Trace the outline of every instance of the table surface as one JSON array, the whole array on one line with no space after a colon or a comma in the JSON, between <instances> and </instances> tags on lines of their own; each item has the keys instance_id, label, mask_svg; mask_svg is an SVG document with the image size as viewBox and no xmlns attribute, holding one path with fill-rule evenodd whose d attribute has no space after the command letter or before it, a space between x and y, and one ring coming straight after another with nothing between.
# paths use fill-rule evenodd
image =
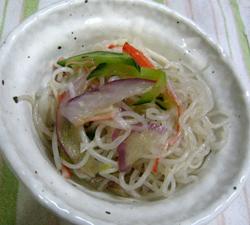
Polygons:
<instances>
[{"instance_id":1,"label":"table surface","mask_svg":"<svg viewBox=\"0 0 250 225\"><path fill-rule=\"evenodd\" d=\"M249 46L250 34L250 0L158 0L154 0L164 4L170 8L175 10L184 16L192 20L200 26L206 33L210 35L212 39L220 45L232 60L240 74L248 74L250 77L250 50ZM50 224L57 225L70 225L66 221L62 221L35 201L27 189L20 183L15 178L0 157L0 225L46 225ZM0 38L1 43L8 33L24 19L36 11L58 1L59 0L0 0ZM237 199L222 213L213 221L209 225L250 225L250 179Z\"/></svg>"}]
</instances>

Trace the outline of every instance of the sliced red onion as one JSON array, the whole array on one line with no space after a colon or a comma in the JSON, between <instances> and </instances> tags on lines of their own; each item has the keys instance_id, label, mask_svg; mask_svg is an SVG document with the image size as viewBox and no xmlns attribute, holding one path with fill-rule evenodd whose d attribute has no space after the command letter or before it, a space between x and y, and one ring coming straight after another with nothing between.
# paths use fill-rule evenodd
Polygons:
<instances>
[{"instance_id":1,"label":"sliced red onion","mask_svg":"<svg viewBox=\"0 0 250 225\"><path fill-rule=\"evenodd\" d=\"M64 152L72 159L78 158L77 157L74 153L64 142L61 136L61 132L63 128L63 124L66 123L70 123L67 121L65 121L65 117L64 119L62 115L60 109L62 105L66 104L68 100L72 97L73 94L74 98L76 95L82 94L83 90L84 91L87 80L86 79L86 74L83 74L77 78L72 82L69 85L68 90L61 94L61 95L56 112L56 132L57 138L59 145Z\"/></svg>"},{"instance_id":2,"label":"sliced red onion","mask_svg":"<svg viewBox=\"0 0 250 225\"><path fill-rule=\"evenodd\" d=\"M67 142L67 140L64 140L63 136L62 138L62 129L64 129L63 126L67 123L72 126L64 117L62 117L59 111L60 110L57 110L56 121L56 130L57 138L59 145L64 152L68 157L74 161L77 161L79 157L78 151L75 150L73 144L71 147ZM77 127L76 129L78 129Z\"/></svg>"},{"instance_id":3,"label":"sliced red onion","mask_svg":"<svg viewBox=\"0 0 250 225\"><path fill-rule=\"evenodd\" d=\"M112 133L112 138L111 136L112 140L113 141L119 136L120 132L120 130L118 129L114 129L114 131Z\"/></svg>"},{"instance_id":4,"label":"sliced red onion","mask_svg":"<svg viewBox=\"0 0 250 225\"><path fill-rule=\"evenodd\" d=\"M108 107L126 98L136 95L142 94L152 87L154 83L153 81L135 78L131 79L123 79L110 82L100 87L99 90L89 91L81 95L71 99L66 103L61 105L61 111L62 115L75 125L78 126L84 123L84 120L90 116L93 116Z\"/></svg>"},{"instance_id":5,"label":"sliced red onion","mask_svg":"<svg viewBox=\"0 0 250 225\"><path fill-rule=\"evenodd\" d=\"M62 95L60 100L59 101L59 105L56 110L56 132L58 143L58 144L60 147L64 152L70 158L75 161L77 161L79 157L79 155L74 149L74 147L67 144L67 140L66 143L62 136L62 131L64 128L65 124L69 126L74 126L62 116L60 110L60 105L65 104L65 103L69 98L69 92L64 92ZM73 128L78 129L80 128L75 128L75 127Z\"/></svg>"},{"instance_id":6,"label":"sliced red onion","mask_svg":"<svg viewBox=\"0 0 250 225\"><path fill-rule=\"evenodd\" d=\"M161 128L160 129L161 132L163 127L159 125L155 124L153 125L152 126L152 131L151 128L142 132L139 132L133 131L127 139L119 145L117 149L118 155L118 161L119 171L122 172L126 172L130 169L133 164L133 163L142 158L146 155L151 154L151 149L157 149L161 148L162 144L161 142L163 137L161 133L159 133L157 129Z\"/></svg>"},{"instance_id":7,"label":"sliced red onion","mask_svg":"<svg viewBox=\"0 0 250 225\"><path fill-rule=\"evenodd\" d=\"M118 153L118 163L119 171L122 172L126 172L128 168L128 166L126 162L126 142L125 144L124 142L120 144L117 149Z\"/></svg>"}]
</instances>

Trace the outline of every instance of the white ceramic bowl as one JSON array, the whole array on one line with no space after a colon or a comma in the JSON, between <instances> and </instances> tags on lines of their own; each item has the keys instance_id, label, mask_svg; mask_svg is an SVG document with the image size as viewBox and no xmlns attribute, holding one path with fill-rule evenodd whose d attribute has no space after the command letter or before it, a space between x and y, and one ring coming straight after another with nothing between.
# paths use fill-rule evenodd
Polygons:
<instances>
[{"instance_id":1,"label":"white ceramic bowl","mask_svg":"<svg viewBox=\"0 0 250 225\"><path fill-rule=\"evenodd\" d=\"M0 87L0 133L1 148L5 156L20 179L25 183L40 202L58 214L77 224L93 224L97 225L118 224L151 224L180 225L203 224L210 220L226 206L241 188L246 178L248 168L249 156L249 94L250 85L247 77L237 75L227 61L222 51L203 33L191 22L163 6L152 2L139 0L75 0L61 2L37 13L13 31L2 47L0 54L0 79L5 81L5 85ZM52 62L62 55L67 56L84 51L103 39L112 40L119 38L125 38L132 41L138 40L148 47L173 60L181 60L194 70L200 70L208 63L208 67L201 75L212 89L218 106L230 114L229 138L226 146L219 152L211 157L202 171L197 182L177 191L171 198L158 201L146 202L130 200L124 200L88 190L80 190L65 181L56 171L52 163L47 157L33 128L30 108L26 103L15 104L12 98L17 95L34 93L41 85L45 85L52 71Z\"/></svg>"}]
</instances>

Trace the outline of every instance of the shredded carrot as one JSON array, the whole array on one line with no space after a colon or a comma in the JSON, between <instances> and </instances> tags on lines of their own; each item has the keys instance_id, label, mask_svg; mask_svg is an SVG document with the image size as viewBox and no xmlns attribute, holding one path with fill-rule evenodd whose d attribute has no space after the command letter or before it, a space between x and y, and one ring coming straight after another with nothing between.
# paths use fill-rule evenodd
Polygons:
<instances>
[{"instance_id":1,"label":"shredded carrot","mask_svg":"<svg viewBox=\"0 0 250 225\"><path fill-rule=\"evenodd\" d=\"M116 44L111 44L107 46L109 47L107 48L111 49L123 47L122 45Z\"/></svg>"},{"instance_id":2,"label":"shredded carrot","mask_svg":"<svg viewBox=\"0 0 250 225\"><path fill-rule=\"evenodd\" d=\"M158 167L160 159L158 158L156 158L152 169L153 172L156 173L158 172Z\"/></svg>"},{"instance_id":3,"label":"shredded carrot","mask_svg":"<svg viewBox=\"0 0 250 225\"><path fill-rule=\"evenodd\" d=\"M166 149L170 144L170 146L175 144L177 142L181 135L181 128L180 124L179 119L184 110L178 98L170 86L169 85L166 91L167 96L169 97L171 101L175 104L177 111L176 128L176 132L173 136L168 139L166 144L165 147Z\"/></svg>"},{"instance_id":4,"label":"shredded carrot","mask_svg":"<svg viewBox=\"0 0 250 225\"><path fill-rule=\"evenodd\" d=\"M182 106L178 98L170 86L168 84L168 87L166 91L167 96L169 97L172 102L176 105L177 109L177 116L180 117L181 113L182 115L183 110Z\"/></svg>"},{"instance_id":5,"label":"shredded carrot","mask_svg":"<svg viewBox=\"0 0 250 225\"><path fill-rule=\"evenodd\" d=\"M71 177L72 175L72 174L71 170L67 167L63 165L62 164L62 169L61 169L63 177L67 179Z\"/></svg>"},{"instance_id":6,"label":"shredded carrot","mask_svg":"<svg viewBox=\"0 0 250 225\"><path fill-rule=\"evenodd\" d=\"M171 146L175 144L179 139L181 134L181 130L180 130L176 132L176 134L168 139L166 145L164 146L168 147L166 146Z\"/></svg>"},{"instance_id":7,"label":"shredded carrot","mask_svg":"<svg viewBox=\"0 0 250 225\"><path fill-rule=\"evenodd\" d=\"M67 93L66 91L58 95L58 102L61 103L64 98L69 94Z\"/></svg>"},{"instance_id":8,"label":"shredded carrot","mask_svg":"<svg viewBox=\"0 0 250 225\"><path fill-rule=\"evenodd\" d=\"M123 49L123 52L129 54L135 61L138 65L143 67L150 68L154 68L154 66L150 61L143 53L127 42L123 45L122 51Z\"/></svg>"}]
</instances>

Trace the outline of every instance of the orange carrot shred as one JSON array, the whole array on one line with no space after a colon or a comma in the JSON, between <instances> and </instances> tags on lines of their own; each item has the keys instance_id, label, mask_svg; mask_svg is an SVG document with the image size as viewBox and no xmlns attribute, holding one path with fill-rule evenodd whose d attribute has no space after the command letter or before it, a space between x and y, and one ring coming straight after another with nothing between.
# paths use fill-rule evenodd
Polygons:
<instances>
[{"instance_id":1,"label":"orange carrot shred","mask_svg":"<svg viewBox=\"0 0 250 225\"><path fill-rule=\"evenodd\" d=\"M175 105L177 109L177 113L176 126L176 134L169 138L165 146L166 148L169 145L174 145L178 140L181 134L181 128L179 120L180 117L183 112L183 108L176 95L171 89L172 88L168 87L166 93L169 97L170 99Z\"/></svg>"},{"instance_id":2,"label":"orange carrot shred","mask_svg":"<svg viewBox=\"0 0 250 225\"><path fill-rule=\"evenodd\" d=\"M150 61L143 53L127 42L123 45L123 52L129 54L135 61L139 66L149 68L154 68L154 66Z\"/></svg>"},{"instance_id":3,"label":"orange carrot shred","mask_svg":"<svg viewBox=\"0 0 250 225\"><path fill-rule=\"evenodd\" d=\"M158 158L156 158L152 169L153 172L156 173L158 172L158 167L160 159Z\"/></svg>"}]
</instances>

